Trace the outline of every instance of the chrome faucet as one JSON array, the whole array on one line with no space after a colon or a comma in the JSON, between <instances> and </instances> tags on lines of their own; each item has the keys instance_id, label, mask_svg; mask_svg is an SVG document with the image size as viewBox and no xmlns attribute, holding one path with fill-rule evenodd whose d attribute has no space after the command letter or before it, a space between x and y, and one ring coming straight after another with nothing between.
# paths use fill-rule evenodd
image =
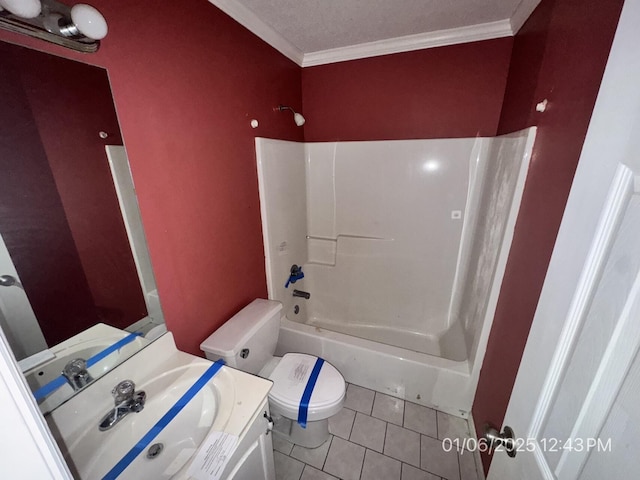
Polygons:
<instances>
[{"instance_id":1,"label":"chrome faucet","mask_svg":"<svg viewBox=\"0 0 640 480\"><path fill-rule=\"evenodd\" d=\"M79 390L94 380L87 370L87 365L85 360L81 358L77 358L67 363L63 369L62 374L73 389L75 391Z\"/></svg>"},{"instance_id":2,"label":"chrome faucet","mask_svg":"<svg viewBox=\"0 0 640 480\"><path fill-rule=\"evenodd\" d=\"M145 405L146 395L144 391L135 392L135 385L133 381L129 380L124 380L116 385L112 391L115 403L115 407L102 418L99 424L99 431L105 431L111 429L123 418L130 413L137 413L143 410Z\"/></svg>"},{"instance_id":3,"label":"chrome faucet","mask_svg":"<svg viewBox=\"0 0 640 480\"><path fill-rule=\"evenodd\" d=\"M296 297L304 298L308 300L310 297L310 293L303 291L294 289L293 292L293 296Z\"/></svg>"}]
</instances>

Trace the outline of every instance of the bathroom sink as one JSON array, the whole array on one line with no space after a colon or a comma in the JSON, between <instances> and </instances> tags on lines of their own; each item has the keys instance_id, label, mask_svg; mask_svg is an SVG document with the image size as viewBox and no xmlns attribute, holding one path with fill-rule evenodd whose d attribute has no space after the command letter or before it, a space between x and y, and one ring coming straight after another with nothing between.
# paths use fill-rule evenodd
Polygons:
<instances>
[{"instance_id":1,"label":"bathroom sink","mask_svg":"<svg viewBox=\"0 0 640 480\"><path fill-rule=\"evenodd\" d=\"M177 350L170 331L85 388L45 417L65 459L76 479L85 480L102 479L134 448L200 378L213 362ZM201 445L205 448L207 438L216 431L244 441L249 423L259 418L262 422L259 428L263 433L266 422L263 415L271 382L225 366L217 371L179 412L133 459L119 475L117 480L162 479L185 480L189 478L188 471ZM98 427L102 418L114 408L113 388L125 379L135 382L135 392L144 391L146 395L143 409L137 413L129 413L109 429L100 432ZM244 456L239 446L228 464Z\"/></svg>"},{"instance_id":2,"label":"bathroom sink","mask_svg":"<svg viewBox=\"0 0 640 480\"><path fill-rule=\"evenodd\" d=\"M248 431L264 433L267 425L266 404L271 382L225 366L206 382L173 418L148 443L140 442L150 431L198 381L214 362L178 350L170 331L85 388L45 417L74 478L81 480L103 479L139 443L146 444L139 454L135 455L118 476L118 480L161 479L186 480L190 478L188 471L194 462L200 465L197 453L201 447L205 450L221 434L237 440L237 450L230 450L228 470L236 467L232 463L242 461ZM143 410L129 413L107 430L101 431L98 427L104 416L114 408L113 388L125 380L135 382L135 392L145 391L146 396ZM260 419L260 425L250 428L246 425Z\"/></svg>"},{"instance_id":3,"label":"bathroom sink","mask_svg":"<svg viewBox=\"0 0 640 480\"><path fill-rule=\"evenodd\" d=\"M43 413L49 412L73 396L75 392L70 385L60 377L66 364L75 359L95 360L89 364L87 370L93 379L97 379L106 373L150 343L148 339L138 336L132 338L130 333L104 324L98 324L53 347L49 351L53 358L24 372L25 377L30 388L35 395L40 409ZM105 356L104 352L123 340L127 342Z\"/></svg>"},{"instance_id":4,"label":"bathroom sink","mask_svg":"<svg viewBox=\"0 0 640 480\"><path fill-rule=\"evenodd\" d=\"M67 363L78 358L88 360L104 351L118 342L130 337L130 333L120 329L99 323L88 329L53 347L48 351L52 358L24 371L25 377L32 391L36 391L59 377ZM95 380L122 362L150 343L147 339L137 336L115 350L89 366L88 371ZM56 403L50 407L55 408L59 403L51 402L52 398L48 398L48 403ZM73 393L70 386L67 393ZM62 396L62 401L68 397ZM59 396L60 392L53 392Z\"/></svg>"},{"instance_id":5,"label":"bathroom sink","mask_svg":"<svg viewBox=\"0 0 640 480\"><path fill-rule=\"evenodd\" d=\"M138 413L130 413L108 431L99 431L97 421L92 422L67 445L66 459L76 476L83 479L102 479L182 396L210 366L210 362L202 361L175 368L147 381L136 384L136 390L144 390L147 399L143 410ZM236 399L232 376L223 367L186 405L131 463L118 478L123 479L139 479L143 478L164 479L171 478L182 469L211 430L222 431L227 424Z\"/></svg>"},{"instance_id":6,"label":"bathroom sink","mask_svg":"<svg viewBox=\"0 0 640 480\"><path fill-rule=\"evenodd\" d=\"M36 390L59 376L67 363L77 358L81 358L86 360L108 348L128 335L128 331L120 335L114 335L82 341L72 346L56 351L54 359L24 373L31 390ZM146 339L139 337L134 340L89 368L89 372L96 378L107 372L124 359L128 358L143 346L149 343Z\"/></svg>"}]
</instances>

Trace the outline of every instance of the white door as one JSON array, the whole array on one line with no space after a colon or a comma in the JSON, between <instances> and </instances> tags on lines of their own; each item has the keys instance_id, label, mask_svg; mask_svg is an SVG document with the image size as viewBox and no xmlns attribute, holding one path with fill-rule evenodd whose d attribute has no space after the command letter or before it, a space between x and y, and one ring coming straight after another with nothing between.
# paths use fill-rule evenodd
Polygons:
<instances>
[{"instance_id":1,"label":"white door","mask_svg":"<svg viewBox=\"0 0 640 480\"><path fill-rule=\"evenodd\" d=\"M0 326L4 332L16 358L20 360L48 348L44 337L21 283L17 272L1 235L0 236Z\"/></svg>"},{"instance_id":2,"label":"white door","mask_svg":"<svg viewBox=\"0 0 640 480\"><path fill-rule=\"evenodd\" d=\"M504 422L515 434L517 449L515 459L496 451L489 474L489 480L588 479L640 479L640 357L637 352L640 342L640 48L640 0L626 0L547 275Z\"/></svg>"}]
</instances>

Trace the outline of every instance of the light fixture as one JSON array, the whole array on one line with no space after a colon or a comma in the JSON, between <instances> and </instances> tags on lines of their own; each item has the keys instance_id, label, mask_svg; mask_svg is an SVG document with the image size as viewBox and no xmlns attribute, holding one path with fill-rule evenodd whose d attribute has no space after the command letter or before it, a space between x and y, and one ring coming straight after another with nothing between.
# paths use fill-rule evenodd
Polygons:
<instances>
[{"instance_id":1,"label":"light fixture","mask_svg":"<svg viewBox=\"0 0 640 480\"><path fill-rule=\"evenodd\" d=\"M92 6L84 4L78 4L70 7L55 0L0 0L0 24L0 28L11 31L24 34L83 52L95 52L99 47L99 40L105 37L108 31L108 27L106 21L100 12Z\"/></svg>"},{"instance_id":2,"label":"light fixture","mask_svg":"<svg viewBox=\"0 0 640 480\"><path fill-rule=\"evenodd\" d=\"M48 32L68 37L75 37L82 36L94 40L99 40L105 37L108 31L108 27L106 21L99 11L90 5L82 4L77 4L71 8L70 14L71 18L71 22L69 22L58 14L53 14L48 16L43 23Z\"/></svg>"},{"instance_id":3,"label":"light fixture","mask_svg":"<svg viewBox=\"0 0 640 480\"><path fill-rule=\"evenodd\" d=\"M296 125L300 127L300 126L304 125L305 121L305 119L302 114L295 112L292 107L281 105L280 105L273 110L279 111L290 110L294 115L294 121Z\"/></svg>"},{"instance_id":4,"label":"light fixture","mask_svg":"<svg viewBox=\"0 0 640 480\"><path fill-rule=\"evenodd\" d=\"M41 5L40 0L0 0L0 7L14 15L23 18L34 18L41 14Z\"/></svg>"}]
</instances>

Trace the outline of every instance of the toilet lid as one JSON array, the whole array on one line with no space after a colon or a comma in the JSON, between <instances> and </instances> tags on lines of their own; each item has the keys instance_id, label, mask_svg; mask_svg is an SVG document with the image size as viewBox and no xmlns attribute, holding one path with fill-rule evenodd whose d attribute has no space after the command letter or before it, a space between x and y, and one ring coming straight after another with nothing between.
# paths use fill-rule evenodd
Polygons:
<instances>
[{"instance_id":1,"label":"toilet lid","mask_svg":"<svg viewBox=\"0 0 640 480\"><path fill-rule=\"evenodd\" d=\"M281 404L293 408L298 408L308 381L318 357L310 355L295 353L286 353L269 377L274 383L269 396ZM341 401L345 391L344 379L338 370L332 365L325 361L322 366L313 390L309 403L309 408L314 409L332 406Z\"/></svg>"}]
</instances>

